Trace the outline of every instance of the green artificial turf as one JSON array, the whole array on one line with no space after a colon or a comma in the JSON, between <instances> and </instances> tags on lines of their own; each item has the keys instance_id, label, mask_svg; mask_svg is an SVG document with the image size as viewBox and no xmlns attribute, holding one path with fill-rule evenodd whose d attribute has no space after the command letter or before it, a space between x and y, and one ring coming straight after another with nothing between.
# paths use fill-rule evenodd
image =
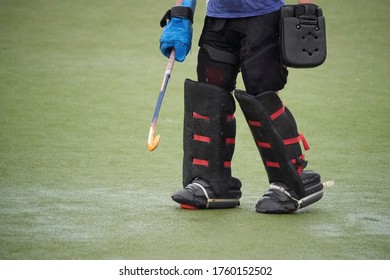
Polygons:
<instances>
[{"instance_id":1,"label":"green artificial turf","mask_svg":"<svg viewBox=\"0 0 390 280\"><path fill-rule=\"evenodd\" d=\"M389 183L390 131L389 63L390 7L387 0L367 1L360 0L318 1L326 16L328 40L328 57L324 65L314 69L290 69L289 82L280 95L295 116L299 126L312 148L305 153L311 168L320 172L324 181L334 180L335 185L327 190L323 199L297 214L280 216L257 214L253 208L257 200L267 188L267 179L260 159L241 111L237 110L237 142L232 174L243 181L243 195L240 208L224 210L186 211L179 208L170 198L170 194L181 187L183 84L185 78L196 79L197 40L201 31L205 8L203 1L199 1L195 17L193 49L184 63L176 63L161 110L156 132L161 135L161 144L152 154L147 149L147 139L150 123L167 61L159 52L160 17L175 1L120 1L0 0L0 259L390 259ZM244 89L241 78L237 87Z\"/></svg>"}]
</instances>

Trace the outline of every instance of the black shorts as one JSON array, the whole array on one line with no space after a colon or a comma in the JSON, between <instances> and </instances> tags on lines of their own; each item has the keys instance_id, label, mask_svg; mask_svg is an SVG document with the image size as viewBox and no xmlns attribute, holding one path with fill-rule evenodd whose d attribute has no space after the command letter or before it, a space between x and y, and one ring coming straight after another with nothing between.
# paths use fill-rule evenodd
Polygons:
<instances>
[{"instance_id":1,"label":"black shorts","mask_svg":"<svg viewBox=\"0 0 390 280\"><path fill-rule=\"evenodd\" d=\"M279 48L279 40L278 36L280 12L276 11L265 15L245 18L231 19L223 19L206 17L202 33L199 41L198 68L197 66L198 81L210 83L221 87L230 91L234 89L236 84L237 75L241 71L246 90L250 95L256 95L266 91L277 91L283 88L287 81L288 70L281 64Z\"/></svg>"}]
</instances>

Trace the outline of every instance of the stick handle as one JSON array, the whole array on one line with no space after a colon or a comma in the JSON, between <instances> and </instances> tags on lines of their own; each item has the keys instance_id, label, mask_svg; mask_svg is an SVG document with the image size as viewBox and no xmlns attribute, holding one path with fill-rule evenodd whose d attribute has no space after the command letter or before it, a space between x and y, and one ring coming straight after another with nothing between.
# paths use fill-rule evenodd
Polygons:
<instances>
[{"instance_id":1,"label":"stick handle","mask_svg":"<svg viewBox=\"0 0 390 280\"><path fill-rule=\"evenodd\" d=\"M170 75L173 69L175 61L175 56L176 52L174 48L172 50L166 66L165 75Z\"/></svg>"}]
</instances>

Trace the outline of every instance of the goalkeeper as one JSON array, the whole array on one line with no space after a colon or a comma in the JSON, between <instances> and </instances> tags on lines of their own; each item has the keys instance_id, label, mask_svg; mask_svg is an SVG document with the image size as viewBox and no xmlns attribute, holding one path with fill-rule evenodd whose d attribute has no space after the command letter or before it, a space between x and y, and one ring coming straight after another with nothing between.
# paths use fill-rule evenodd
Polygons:
<instances>
[{"instance_id":1,"label":"goalkeeper","mask_svg":"<svg viewBox=\"0 0 390 280\"><path fill-rule=\"evenodd\" d=\"M287 81L288 69L281 63L279 34L280 9L284 4L284 0L207 0L207 12L199 44L197 71L197 81L185 80L184 90L183 175L183 188L172 194L172 199L185 209L230 208L239 206L241 195L241 181L232 176L231 165L236 138L235 100L237 100L249 126L267 174L270 185L267 191L257 202L255 208L257 212L277 214L292 213L321 199L323 191L320 175L314 171L305 170L307 163L301 148L301 143L305 150L309 149L304 137L298 130L294 117L281 100L278 92L284 88ZM182 62L191 48L193 18L197 0L183 0L165 14L161 22L163 30L160 40L160 50L168 58L173 47L176 51L176 60ZM236 78L241 71L246 91L236 90ZM299 0L298 5L312 7L310 0Z\"/></svg>"}]
</instances>

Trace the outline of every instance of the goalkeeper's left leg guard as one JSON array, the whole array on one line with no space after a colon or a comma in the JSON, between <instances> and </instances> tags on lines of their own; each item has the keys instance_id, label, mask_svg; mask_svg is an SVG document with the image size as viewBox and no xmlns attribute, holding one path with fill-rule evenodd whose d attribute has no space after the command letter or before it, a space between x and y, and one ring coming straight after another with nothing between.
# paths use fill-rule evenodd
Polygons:
<instances>
[{"instance_id":1,"label":"goalkeeper's left leg guard","mask_svg":"<svg viewBox=\"0 0 390 280\"><path fill-rule=\"evenodd\" d=\"M265 92L255 96L250 95L245 92L236 90L235 95L238 100L249 125L253 136L263 161L270 183L270 189L263 198L259 200L256 206L257 212L272 213L290 213L315 202L322 197L322 193L315 194L323 188L321 183L319 174L312 172L302 172L307 164L302 153L300 146L300 141L303 142L305 149L309 149L304 137L299 133L294 119L290 111L285 107L276 93L272 91Z\"/></svg>"}]
</instances>

